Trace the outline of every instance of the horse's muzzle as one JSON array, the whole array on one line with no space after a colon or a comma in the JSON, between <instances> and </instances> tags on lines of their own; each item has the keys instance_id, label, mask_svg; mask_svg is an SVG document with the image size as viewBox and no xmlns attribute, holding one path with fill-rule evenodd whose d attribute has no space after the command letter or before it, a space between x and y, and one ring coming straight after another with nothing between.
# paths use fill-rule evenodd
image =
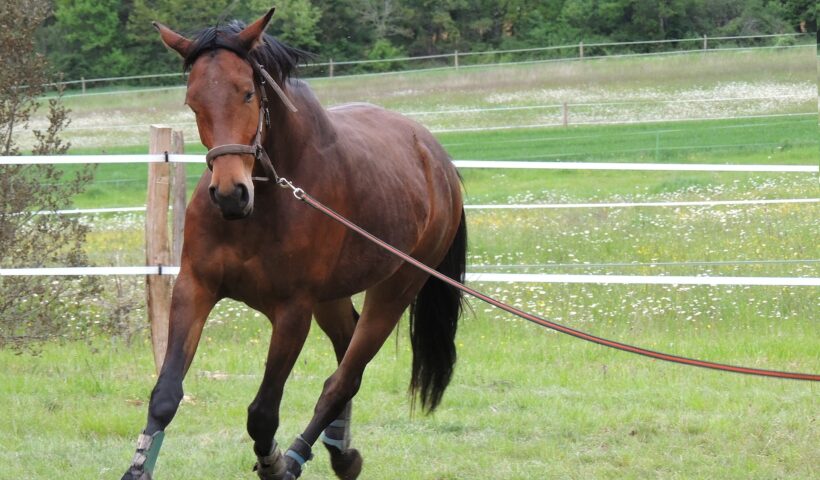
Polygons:
<instances>
[{"instance_id":1,"label":"horse's muzzle","mask_svg":"<svg viewBox=\"0 0 820 480\"><path fill-rule=\"evenodd\" d=\"M209 187L209 191L211 200L220 210L225 220L235 220L242 219L248 216L253 211L252 195L247 186L243 184L237 184L232 191L226 195L219 191L216 186Z\"/></svg>"}]
</instances>

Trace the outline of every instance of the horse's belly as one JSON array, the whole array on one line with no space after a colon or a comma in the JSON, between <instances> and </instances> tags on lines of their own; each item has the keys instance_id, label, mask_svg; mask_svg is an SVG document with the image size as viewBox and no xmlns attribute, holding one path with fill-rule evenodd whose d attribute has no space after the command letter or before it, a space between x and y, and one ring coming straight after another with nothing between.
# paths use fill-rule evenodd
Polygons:
<instances>
[{"instance_id":1,"label":"horse's belly","mask_svg":"<svg viewBox=\"0 0 820 480\"><path fill-rule=\"evenodd\" d=\"M343 251L337 262L317 286L317 295L321 301L350 296L366 290L372 286L388 278L400 268L402 262L387 252L359 237Z\"/></svg>"}]
</instances>

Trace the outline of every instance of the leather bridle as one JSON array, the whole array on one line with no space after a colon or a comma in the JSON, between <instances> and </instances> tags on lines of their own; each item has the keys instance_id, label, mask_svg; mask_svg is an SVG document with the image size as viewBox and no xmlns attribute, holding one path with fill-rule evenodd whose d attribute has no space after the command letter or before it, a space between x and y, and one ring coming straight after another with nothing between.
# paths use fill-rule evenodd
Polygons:
<instances>
[{"instance_id":1,"label":"leather bridle","mask_svg":"<svg viewBox=\"0 0 820 480\"><path fill-rule=\"evenodd\" d=\"M255 74L259 78L258 87L260 94L260 108L258 122L253 144L249 145L241 144L227 144L218 146L209 150L206 155L206 162L209 169L213 171L213 161L220 156L232 154L237 155L253 155L256 161L260 163L267 177L253 177L253 180L264 181L272 180L277 183L280 179L262 143L263 128L270 128L270 120L269 103L267 95L266 84L270 86L288 109L292 112L298 111L294 104L290 101L281 88L265 69L262 65L254 61L249 61Z\"/></svg>"}]
</instances>

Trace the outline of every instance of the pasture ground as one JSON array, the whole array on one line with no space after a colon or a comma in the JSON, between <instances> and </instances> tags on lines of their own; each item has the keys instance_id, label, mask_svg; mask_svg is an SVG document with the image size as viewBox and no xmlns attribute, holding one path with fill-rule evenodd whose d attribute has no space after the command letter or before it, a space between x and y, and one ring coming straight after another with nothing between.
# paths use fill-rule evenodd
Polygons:
<instances>
[{"instance_id":1,"label":"pasture ground","mask_svg":"<svg viewBox=\"0 0 820 480\"><path fill-rule=\"evenodd\" d=\"M525 479L540 478L803 479L820 477L820 398L817 384L734 375L662 363L596 346L542 329L471 301L472 311L463 318L458 334L459 364L443 403L434 416L411 415L406 390L411 361L405 321L369 367L354 408L354 442L366 458L362 479ZM820 245L820 205L757 206L519 211L469 211L470 263L474 270L634 274L820 276ZM820 304L816 288L481 284L478 288L546 318L602 336L679 355L763 368L820 372ZM149 344L142 328L129 343L99 335L87 341L46 344L38 357L0 350L0 411L12 413L0 417L0 478L118 478L130 460L155 379ZM648 120L681 117L657 99L703 91L704 98L729 88L775 96L790 85L799 94L815 83L815 57L795 50L602 61L352 79L321 80L314 86L332 103L365 98L406 111L485 107L495 98L522 105L556 100L549 96L563 89L589 102L641 100L641 107L587 112L593 120L643 116ZM455 159L478 159L808 164L817 162L817 117L785 116L742 120L713 120L438 134ZM222 301L212 315L185 386L187 397L168 431L156 477L253 479L251 443L245 431L245 410L260 382L270 329L268 321L234 302ZM465 171L468 203L634 201L819 197L815 174ZM305 426L322 385L334 364L330 344L315 327L287 385L278 440L285 444ZM144 262L142 214L85 217L94 228L88 242L91 261L98 265L129 265ZM144 203L145 166L101 167L94 187L74 202L81 207L135 206ZM124 124L182 110L167 97L139 94L139 102L128 96L91 97L73 106L81 118L120 119L111 112L122 111ZM813 98L795 101L745 102L739 112L715 110L711 114L793 114L817 109ZM466 114L429 120L435 129L468 124L540 123L553 120L507 112L474 119ZM144 141L109 132L92 143L77 130L77 143L86 151L145 151ZM72 325L85 329L104 322L96 298L78 297ZM141 301L141 279L104 280L108 289ZM319 447L303 478L333 479L326 456ZM189 165L192 178L202 168Z\"/></svg>"},{"instance_id":2,"label":"pasture ground","mask_svg":"<svg viewBox=\"0 0 820 480\"><path fill-rule=\"evenodd\" d=\"M410 361L405 322L398 341L389 341L368 369L354 409L354 443L365 455L364 479L563 478L649 478L802 479L818 477L818 389L814 384L747 377L665 364L595 346L508 318L500 319L473 302L475 313L462 320L458 338L460 361L453 381L438 412L433 417L411 416L406 391ZM89 344L48 345L40 356L33 358L2 352L0 409L11 414L0 417L1 478L116 478L129 461L136 435L144 423L148 396L154 382L149 344L141 340L130 346L100 339ZM269 330L266 321L227 303L211 319L185 387L188 395L167 434L156 476L161 479L206 478L250 479L253 456L245 428L245 409L260 382ZM589 301L624 310L616 321L592 317L580 322L557 310L550 315L597 333L676 353L746 365L816 371L820 365L816 320L806 317L774 321L741 305L690 321L660 319L644 312L634 302L669 296L676 302L692 297L729 295L726 289L666 293L649 287L636 289L588 287ZM332 348L318 329L314 329L287 386L279 438L284 444L304 427L323 382L334 366ZM525 306L546 302L567 305L581 292L571 287L547 287L537 295L527 288L483 286ZM740 296L740 301L763 297L788 310L792 293L788 289L760 288ZM303 478L334 479L321 446ZM596 308L591 306L576 313L586 317ZM817 307L810 304L796 309L807 312Z\"/></svg>"}]
</instances>

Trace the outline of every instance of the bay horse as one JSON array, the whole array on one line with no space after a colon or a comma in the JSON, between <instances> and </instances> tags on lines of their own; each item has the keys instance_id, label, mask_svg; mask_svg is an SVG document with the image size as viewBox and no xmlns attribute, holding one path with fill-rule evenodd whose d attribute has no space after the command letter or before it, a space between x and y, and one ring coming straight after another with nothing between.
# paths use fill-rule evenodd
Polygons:
<instances>
[{"instance_id":1,"label":"bay horse","mask_svg":"<svg viewBox=\"0 0 820 480\"><path fill-rule=\"evenodd\" d=\"M409 307L413 357L409 390L427 412L436 409L451 378L456 358L454 339L463 299L459 290L402 261L302 203L276 184L281 175L342 215L447 276L461 280L465 271L466 229L460 179L445 150L425 127L396 113L366 103L323 109L307 84L294 77L296 67L307 59L306 53L282 43L264 33L274 9L248 26L236 21L203 30L191 40L159 23L154 24L164 44L182 56L188 75L186 103L193 111L202 143L208 148L207 165L186 212L181 268L173 290L166 355L149 403L147 423L138 439L136 452L123 480L151 479L165 430L176 413L183 394L182 383L194 357L206 319L219 299L233 298L266 315L273 326L262 385L248 409L247 427L257 459L255 470L261 480L298 479L317 439L327 447L334 472L341 479L356 479L362 468L362 456L351 445L350 428L352 399L360 387L364 370ZM275 439L284 384L304 344L312 317L331 340L339 367L327 378L308 426L283 454ZM361 316L356 312L350 296L365 291Z\"/></svg>"}]
</instances>

